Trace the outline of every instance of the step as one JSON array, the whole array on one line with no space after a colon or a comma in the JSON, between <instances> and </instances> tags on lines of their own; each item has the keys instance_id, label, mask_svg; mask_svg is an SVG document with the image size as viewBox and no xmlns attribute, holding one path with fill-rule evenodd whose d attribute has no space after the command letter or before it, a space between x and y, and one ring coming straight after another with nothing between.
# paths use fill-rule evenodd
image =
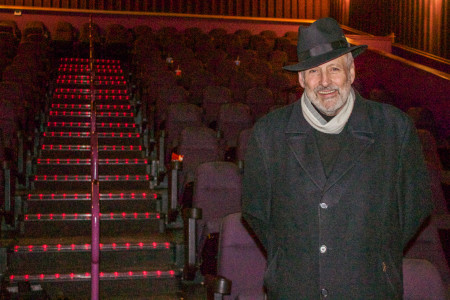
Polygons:
<instances>
[{"instance_id":1,"label":"step","mask_svg":"<svg viewBox=\"0 0 450 300\"><path fill-rule=\"evenodd\" d=\"M60 111L62 110L52 110L48 113L50 117L64 117L68 118L73 117L85 118L89 118L91 117L91 113L90 111L68 110ZM133 118L135 113L131 112L111 111L103 112L105 111L97 111L97 113L95 114L97 118L103 118L108 117L115 118L113 117L122 118Z\"/></svg>"},{"instance_id":2,"label":"step","mask_svg":"<svg viewBox=\"0 0 450 300\"><path fill-rule=\"evenodd\" d=\"M163 270L146 270L118 272L105 272L100 274L99 279L99 293L100 299L141 299L169 299L160 297L165 294L172 295L170 299L180 299L177 295L181 293L179 279L181 275L179 271L175 269L165 269ZM91 287L90 269L84 273L70 274L39 274L11 275L8 279L7 285L9 290L13 292L17 291L17 283L27 281L37 288L44 290L50 299L90 299ZM143 298L143 295L148 295Z\"/></svg>"},{"instance_id":3,"label":"step","mask_svg":"<svg viewBox=\"0 0 450 300\"><path fill-rule=\"evenodd\" d=\"M51 105L51 109L56 110L66 110L70 109L75 110L90 111L91 109L90 103L88 104L77 104L71 103L73 104L61 103L54 103L52 104ZM96 106L96 110L99 111L119 111L119 112L123 111L127 112L132 110L133 106L129 104L125 105L105 104L99 104L97 105Z\"/></svg>"},{"instance_id":4,"label":"step","mask_svg":"<svg viewBox=\"0 0 450 300\"><path fill-rule=\"evenodd\" d=\"M81 67L82 66L73 65L73 67L63 66L58 67L57 72L60 74L69 74L90 75L91 71L89 68ZM95 70L95 74L100 75L123 75L124 73L122 69L114 68L99 68Z\"/></svg>"},{"instance_id":5,"label":"step","mask_svg":"<svg viewBox=\"0 0 450 300\"><path fill-rule=\"evenodd\" d=\"M74 80L89 81L90 83L91 76L89 75L71 75L59 74L57 78L57 80ZM125 81L125 77L122 75L106 75L100 76L102 75L98 75L94 76L94 82L95 80L114 81Z\"/></svg>"},{"instance_id":6,"label":"step","mask_svg":"<svg viewBox=\"0 0 450 300\"><path fill-rule=\"evenodd\" d=\"M63 57L65 58L60 58L60 62L63 63L82 64L86 64L90 62L91 61L87 58L71 58ZM94 62L96 64L111 64L116 65L120 64L120 60L108 59L94 59L93 63Z\"/></svg>"},{"instance_id":7,"label":"step","mask_svg":"<svg viewBox=\"0 0 450 300\"><path fill-rule=\"evenodd\" d=\"M90 70L90 67L88 62L83 63L85 62L69 63L71 62L66 63L62 62L59 66L59 68L77 68ZM94 64L94 68L95 70L102 69L121 69L121 68L120 64L103 64L99 63L101 64Z\"/></svg>"},{"instance_id":8,"label":"step","mask_svg":"<svg viewBox=\"0 0 450 300\"><path fill-rule=\"evenodd\" d=\"M88 95L92 94L90 88L55 88L54 93L54 94L58 95L59 94L67 94L84 95ZM114 95L116 96L121 95L123 96L128 94L128 89L118 88L114 88L110 89L95 89L94 93L96 94L94 95Z\"/></svg>"},{"instance_id":9,"label":"step","mask_svg":"<svg viewBox=\"0 0 450 300\"><path fill-rule=\"evenodd\" d=\"M62 159L67 158L90 158L91 154L91 146L86 144L71 145L63 144L43 144L40 149L40 158L58 158ZM123 145L119 144L117 145L99 145L98 150L99 158L144 158L143 147L140 145Z\"/></svg>"},{"instance_id":10,"label":"step","mask_svg":"<svg viewBox=\"0 0 450 300\"><path fill-rule=\"evenodd\" d=\"M56 84L60 87L64 86L65 87L75 87L82 86L89 87L91 83L90 76L82 76L87 78L81 79L67 79L59 78L65 76L60 74L56 80ZM127 81L118 79L114 80L104 79L103 80L96 77L94 77L94 85L96 88L101 87L107 87L111 88L118 87L127 87ZM113 76L98 76L101 77L115 77ZM114 76L119 78L124 76Z\"/></svg>"},{"instance_id":11,"label":"step","mask_svg":"<svg viewBox=\"0 0 450 300\"><path fill-rule=\"evenodd\" d=\"M62 213L66 212L79 213L83 213L91 210L91 194L86 192L68 193L40 193L34 190L33 193L27 194L25 202L26 212L31 214L40 213ZM100 193L99 198L101 211L118 212L129 210L132 211L160 211L162 205L162 201L167 201L167 190L147 190L143 191L135 190L130 191L121 192Z\"/></svg>"},{"instance_id":12,"label":"step","mask_svg":"<svg viewBox=\"0 0 450 300\"><path fill-rule=\"evenodd\" d=\"M20 238L18 242L7 249L9 265L8 274L26 274L33 270L38 270L42 273L79 273L85 271L91 264L91 236L76 236L57 239L47 238L30 238L26 239ZM164 268L169 265L173 265L182 260L179 249L183 241L178 241L170 234L150 234L148 235L129 235L117 237L101 237L99 246L100 254L100 271L105 272L112 272L122 270L145 270L157 268Z\"/></svg>"},{"instance_id":13,"label":"step","mask_svg":"<svg viewBox=\"0 0 450 300\"><path fill-rule=\"evenodd\" d=\"M84 131L51 131L47 132L42 132L43 142L48 145L57 144L82 144L86 145L90 143L90 132ZM137 146L142 143L141 134L137 132L111 132L97 132L99 145L132 145Z\"/></svg>"},{"instance_id":14,"label":"step","mask_svg":"<svg viewBox=\"0 0 450 300\"><path fill-rule=\"evenodd\" d=\"M35 189L45 191L59 191L64 190L68 191L81 190L88 190L91 185L91 175L37 175L33 176L32 184ZM139 174L125 175L113 174L111 175L99 175L99 185L105 190L112 190L117 189L118 186L123 189L148 189L152 186L150 181L154 179L148 174Z\"/></svg>"},{"instance_id":15,"label":"step","mask_svg":"<svg viewBox=\"0 0 450 300\"><path fill-rule=\"evenodd\" d=\"M86 122L90 121L91 115L92 115L90 111L70 110L58 111L60 110L50 110L48 117L48 122ZM97 111L96 116L97 122L118 122L129 123L134 122L134 113L132 112L106 111L108 112L101 111Z\"/></svg>"},{"instance_id":16,"label":"step","mask_svg":"<svg viewBox=\"0 0 450 300\"><path fill-rule=\"evenodd\" d=\"M67 121L68 122L60 121L56 122L52 121L46 123L46 131L85 131L89 130L91 126L91 122L87 122ZM107 122L103 122L102 123L100 119L96 124L97 131L102 132L120 131L129 132L136 132L137 128L136 123L132 122L113 122L109 121Z\"/></svg>"},{"instance_id":17,"label":"step","mask_svg":"<svg viewBox=\"0 0 450 300\"><path fill-rule=\"evenodd\" d=\"M65 174L69 175L74 174L82 174L89 173L91 169L91 158L62 158L64 159L56 158L37 158L36 174L41 174L51 175L60 174ZM146 158L100 158L98 166L99 172L101 174L117 174L121 175L126 174L137 174L150 173L150 166Z\"/></svg>"},{"instance_id":18,"label":"step","mask_svg":"<svg viewBox=\"0 0 450 300\"><path fill-rule=\"evenodd\" d=\"M39 213L37 214L25 214L23 218L23 223L21 227L22 236L27 237L59 237L70 236L87 235L91 234L91 213L54 213L44 214ZM146 212L121 212L101 213L100 218L100 236L115 236L123 234L148 234L160 232L164 231L164 218L160 213L148 211Z\"/></svg>"},{"instance_id":19,"label":"step","mask_svg":"<svg viewBox=\"0 0 450 300\"><path fill-rule=\"evenodd\" d=\"M53 94L53 102L57 104L61 103L66 104L91 104L91 96L88 94ZM98 105L130 105L130 95L96 95L95 98Z\"/></svg>"}]
</instances>

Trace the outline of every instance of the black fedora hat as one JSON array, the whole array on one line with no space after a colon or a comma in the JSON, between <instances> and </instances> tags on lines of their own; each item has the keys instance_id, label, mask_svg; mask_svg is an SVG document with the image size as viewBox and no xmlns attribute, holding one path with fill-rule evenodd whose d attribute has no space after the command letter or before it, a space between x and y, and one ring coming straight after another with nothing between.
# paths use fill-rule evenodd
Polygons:
<instances>
[{"instance_id":1,"label":"black fedora hat","mask_svg":"<svg viewBox=\"0 0 450 300\"><path fill-rule=\"evenodd\" d=\"M354 58L355 57L364 51L368 45L351 46L346 39L342 30L337 21L332 18L323 18L317 20L308 27L300 26L298 30L298 42L297 47L298 63L293 65L284 66L283 69L294 72L306 70L317 66L334 59L351 51Z\"/></svg>"}]
</instances>

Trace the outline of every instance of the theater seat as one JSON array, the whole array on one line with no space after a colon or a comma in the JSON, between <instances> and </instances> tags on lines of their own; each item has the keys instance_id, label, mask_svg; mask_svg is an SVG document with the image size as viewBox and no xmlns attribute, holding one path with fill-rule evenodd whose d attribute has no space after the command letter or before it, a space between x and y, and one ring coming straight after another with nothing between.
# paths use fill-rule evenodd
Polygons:
<instances>
[{"instance_id":1,"label":"theater seat","mask_svg":"<svg viewBox=\"0 0 450 300\"><path fill-rule=\"evenodd\" d=\"M203 274L211 274L215 275L217 271L216 261L219 231L222 218L229 214L241 211L241 176L239 168L231 162L215 161L200 164L197 168L195 174L192 207L202 210L202 218L197 220L198 250L198 254L201 258L200 260L201 264L200 269Z\"/></svg>"},{"instance_id":2,"label":"theater seat","mask_svg":"<svg viewBox=\"0 0 450 300\"><path fill-rule=\"evenodd\" d=\"M272 91L270 89L263 87L256 87L248 90L247 92L246 99L245 103L249 106L252 112L255 121L257 120L269 112L270 109L275 103Z\"/></svg>"},{"instance_id":3,"label":"theater seat","mask_svg":"<svg viewBox=\"0 0 450 300\"><path fill-rule=\"evenodd\" d=\"M218 117L218 130L220 130L225 141L227 147L236 147L237 145L239 135L241 131L252 127L253 121L250 109L248 105L241 103L237 102L235 103L227 103L220 106Z\"/></svg>"},{"instance_id":4,"label":"theater seat","mask_svg":"<svg viewBox=\"0 0 450 300\"><path fill-rule=\"evenodd\" d=\"M411 241L405 252L405 258L425 259L426 260L433 264L440 274L442 279L446 284L450 283L450 272L448 263L446 259L445 254L443 249L438 231L435 224L430 221L425 224L422 230L418 232L417 237Z\"/></svg>"},{"instance_id":5,"label":"theater seat","mask_svg":"<svg viewBox=\"0 0 450 300\"><path fill-rule=\"evenodd\" d=\"M220 231L218 259L218 267L217 271L218 275L231 281L231 293L228 295L224 295L223 299L244 299L261 300L265 299L265 295L263 285L263 277L266 266L266 258L263 251L246 224L242 220L240 211L226 216L222 220Z\"/></svg>"},{"instance_id":6,"label":"theater seat","mask_svg":"<svg viewBox=\"0 0 450 300\"><path fill-rule=\"evenodd\" d=\"M403 259L403 283L404 291L403 300L444 300L449 298L446 295L446 290L442 281L439 273L435 266L426 260L422 259Z\"/></svg>"},{"instance_id":7,"label":"theater seat","mask_svg":"<svg viewBox=\"0 0 450 300\"><path fill-rule=\"evenodd\" d=\"M219 110L222 104L229 103L233 102L232 94L230 89L224 86L209 86L204 89L203 94L203 104L202 106L204 110L205 119L208 125L210 125L212 129L215 127L212 123L217 121Z\"/></svg>"},{"instance_id":8,"label":"theater seat","mask_svg":"<svg viewBox=\"0 0 450 300\"><path fill-rule=\"evenodd\" d=\"M223 161L223 154L219 146L215 131L207 127L199 127L189 126L182 130L179 137L178 148L178 154L183 155L183 168L181 174L181 182L187 183L193 181L196 169L202 163L214 161Z\"/></svg>"},{"instance_id":9,"label":"theater seat","mask_svg":"<svg viewBox=\"0 0 450 300\"><path fill-rule=\"evenodd\" d=\"M202 110L197 106L193 104L187 103L176 103L170 104L167 108L167 115L165 127L166 141L166 149L170 150L177 146L179 140L179 136L183 129L187 127L199 127L204 125L202 119Z\"/></svg>"}]
</instances>

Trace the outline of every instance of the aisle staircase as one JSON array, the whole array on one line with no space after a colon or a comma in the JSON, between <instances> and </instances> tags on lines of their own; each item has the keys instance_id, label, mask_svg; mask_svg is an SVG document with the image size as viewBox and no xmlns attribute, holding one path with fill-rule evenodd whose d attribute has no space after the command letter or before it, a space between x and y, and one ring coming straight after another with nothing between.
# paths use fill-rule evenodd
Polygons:
<instances>
[{"instance_id":1,"label":"aisle staircase","mask_svg":"<svg viewBox=\"0 0 450 300\"><path fill-rule=\"evenodd\" d=\"M23 218L20 222L20 234L6 247L3 243L2 254L7 290L13 298L34 295L29 299L38 299L36 295L53 299L89 299L91 282L91 223L90 106L90 71L87 59L61 58L52 96L48 106L47 120L42 124L36 159L33 164L33 175L30 181L29 193L23 197ZM183 253L181 230L167 229L167 217L162 208L167 206L167 189L158 185L152 174L151 165L146 155L154 149L146 149L130 97L126 72L116 60L96 59L95 64L95 92L97 104L97 124L99 148L100 224L100 299L178 299L182 298L181 281Z\"/></svg>"}]
</instances>

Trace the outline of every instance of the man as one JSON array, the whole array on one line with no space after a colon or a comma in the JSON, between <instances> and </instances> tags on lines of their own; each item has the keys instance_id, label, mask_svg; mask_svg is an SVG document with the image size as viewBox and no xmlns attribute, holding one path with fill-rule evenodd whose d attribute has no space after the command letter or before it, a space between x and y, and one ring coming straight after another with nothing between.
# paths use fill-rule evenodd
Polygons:
<instances>
[{"instance_id":1,"label":"man","mask_svg":"<svg viewBox=\"0 0 450 300\"><path fill-rule=\"evenodd\" d=\"M268 265L264 280L269 299L402 299L402 251L431 210L428 176L419 141L412 123L404 113L394 107L364 99L350 87L356 75L353 58L365 50L366 46L349 46L338 23L329 17L316 21L308 27L299 27L298 52L298 64L284 67L289 71L298 72L300 85L305 89L300 101L270 113L256 123L248 146L243 183L243 216L255 232L267 251Z\"/></svg>"}]
</instances>

